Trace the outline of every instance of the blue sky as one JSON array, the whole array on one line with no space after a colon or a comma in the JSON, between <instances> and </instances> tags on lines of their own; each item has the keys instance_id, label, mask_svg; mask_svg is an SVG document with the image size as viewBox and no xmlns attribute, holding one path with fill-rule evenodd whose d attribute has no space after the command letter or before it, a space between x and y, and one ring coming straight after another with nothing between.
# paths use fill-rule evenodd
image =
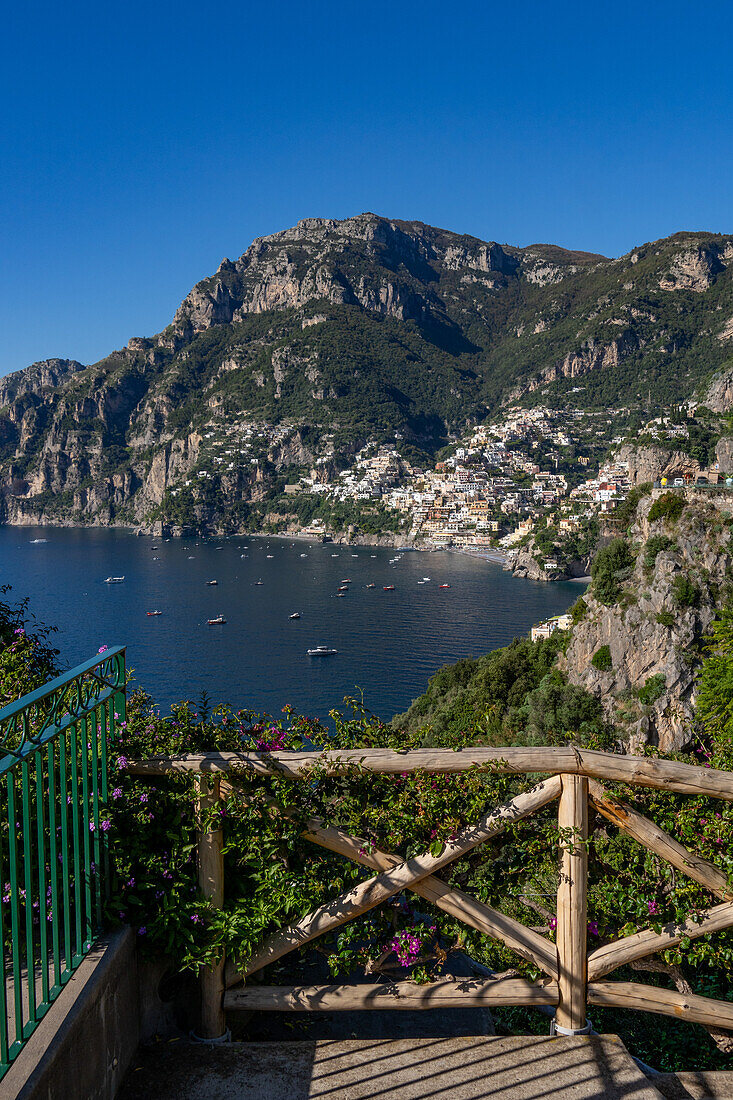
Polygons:
<instances>
[{"instance_id":1,"label":"blue sky","mask_svg":"<svg viewBox=\"0 0 733 1100\"><path fill-rule=\"evenodd\" d=\"M198 3L55 4L28 2L5 14L0 54L2 94L0 180L0 374L53 355L92 362L135 336L161 331L192 284L215 269L223 256L239 256L255 236L279 230L306 216L343 217L368 210L398 218L417 219L513 245L544 241L613 255L683 228L733 232L733 67L730 63L733 4L725 2L691 3L539 3L330 2L206 5Z\"/></svg>"}]
</instances>

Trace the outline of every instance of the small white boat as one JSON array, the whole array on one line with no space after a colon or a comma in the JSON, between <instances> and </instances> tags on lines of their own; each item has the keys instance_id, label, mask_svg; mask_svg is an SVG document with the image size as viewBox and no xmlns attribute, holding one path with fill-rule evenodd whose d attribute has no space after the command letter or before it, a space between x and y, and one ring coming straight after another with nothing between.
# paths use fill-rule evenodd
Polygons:
<instances>
[{"instance_id":1,"label":"small white boat","mask_svg":"<svg viewBox=\"0 0 733 1100\"><path fill-rule=\"evenodd\" d=\"M422 578L424 582L428 582L432 579L430 577L426 576L425 576Z\"/></svg>"},{"instance_id":2,"label":"small white boat","mask_svg":"<svg viewBox=\"0 0 733 1100\"><path fill-rule=\"evenodd\" d=\"M307 554L305 553L301 553L300 556L302 558L306 558L307 556Z\"/></svg>"},{"instance_id":3,"label":"small white boat","mask_svg":"<svg viewBox=\"0 0 733 1100\"><path fill-rule=\"evenodd\" d=\"M219 614L216 618L208 619L207 621L208 625L221 625L226 624L226 620L222 614Z\"/></svg>"},{"instance_id":4,"label":"small white boat","mask_svg":"<svg viewBox=\"0 0 733 1100\"><path fill-rule=\"evenodd\" d=\"M369 582L371 583L367 583L365 587L368 589L372 589L376 587L376 584L373 582Z\"/></svg>"},{"instance_id":5,"label":"small white boat","mask_svg":"<svg viewBox=\"0 0 733 1100\"><path fill-rule=\"evenodd\" d=\"M269 559L275 558L274 557L274 555L270 554L268 554L265 556Z\"/></svg>"},{"instance_id":6,"label":"small white boat","mask_svg":"<svg viewBox=\"0 0 733 1100\"><path fill-rule=\"evenodd\" d=\"M263 584L264 583L261 579L256 582L253 583L258 586Z\"/></svg>"},{"instance_id":7,"label":"small white boat","mask_svg":"<svg viewBox=\"0 0 733 1100\"><path fill-rule=\"evenodd\" d=\"M330 557L334 558L338 558L339 556L339 554L334 553L330 555L332 556Z\"/></svg>"},{"instance_id":8,"label":"small white boat","mask_svg":"<svg viewBox=\"0 0 733 1100\"><path fill-rule=\"evenodd\" d=\"M207 581L206 584L208 586L217 586L218 584L218 580L214 579Z\"/></svg>"},{"instance_id":9,"label":"small white boat","mask_svg":"<svg viewBox=\"0 0 733 1100\"><path fill-rule=\"evenodd\" d=\"M337 650L326 646L318 646L318 647L306 650L307 655L313 657L323 657L337 654Z\"/></svg>"},{"instance_id":10,"label":"small white boat","mask_svg":"<svg viewBox=\"0 0 733 1100\"><path fill-rule=\"evenodd\" d=\"M104 583L110 584L117 583L121 583L125 581L125 576L123 575L121 576L110 576L105 579Z\"/></svg>"},{"instance_id":11,"label":"small white boat","mask_svg":"<svg viewBox=\"0 0 733 1100\"><path fill-rule=\"evenodd\" d=\"M48 540L44 538L37 538L29 541L31 545L38 544L44 544L48 542Z\"/></svg>"},{"instance_id":12,"label":"small white boat","mask_svg":"<svg viewBox=\"0 0 733 1100\"><path fill-rule=\"evenodd\" d=\"M291 614L290 613L289 619L291 620L295 620L300 619L301 616L299 612L295 612Z\"/></svg>"},{"instance_id":13,"label":"small white boat","mask_svg":"<svg viewBox=\"0 0 733 1100\"><path fill-rule=\"evenodd\" d=\"M158 616L162 615L162 611L158 610L151 610L146 612L147 616L151 617Z\"/></svg>"}]
</instances>

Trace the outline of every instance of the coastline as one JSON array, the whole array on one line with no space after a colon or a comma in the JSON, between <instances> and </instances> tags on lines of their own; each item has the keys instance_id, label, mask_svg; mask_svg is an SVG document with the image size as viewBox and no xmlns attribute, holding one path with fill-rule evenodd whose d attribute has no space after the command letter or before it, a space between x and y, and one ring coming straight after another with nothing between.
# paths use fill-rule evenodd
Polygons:
<instances>
[{"instance_id":1,"label":"coastline","mask_svg":"<svg viewBox=\"0 0 733 1100\"><path fill-rule=\"evenodd\" d=\"M112 529L129 531L134 535L142 537L199 538L266 538L317 543L322 543L324 536L328 544L340 546L363 546L384 547L424 553L445 552L474 557L504 566L508 560L507 554L499 550L459 547L433 544L426 540L415 543L406 533L387 533L379 535L339 532L325 530L320 534L299 530L274 533L260 530L250 530L229 532L217 531L206 533L199 531L186 532L174 526L166 528L163 524L155 523L154 528L130 523L87 524L70 522L62 519L58 521L39 520L32 522L24 517L24 523L3 521L2 526L17 528L37 527L42 528Z\"/></svg>"}]
</instances>

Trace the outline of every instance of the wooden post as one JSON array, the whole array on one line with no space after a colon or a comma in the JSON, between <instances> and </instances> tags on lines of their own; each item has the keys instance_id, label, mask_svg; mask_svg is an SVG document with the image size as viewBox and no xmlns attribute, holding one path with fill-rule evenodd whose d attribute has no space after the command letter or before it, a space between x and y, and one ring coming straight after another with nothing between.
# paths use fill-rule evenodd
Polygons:
<instances>
[{"instance_id":1,"label":"wooden post","mask_svg":"<svg viewBox=\"0 0 733 1100\"><path fill-rule=\"evenodd\" d=\"M204 896L209 899L215 908L223 909L223 834L221 829L208 830L204 824L211 811L219 802L219 780L199 773L195 778L197 793L197 820L198 824L197 843L198 882ZM200 972L200 987L201 999L198 1038L205 1040L221 1039L227 1031L223 1006L225 961L223 956L216 965L202 968Z\"/></svg>"},{"instance_id":2,"label":"wooden post","mask_svg":"<svg viewBox=\"0 0 733 1100\"><path fill-rule=\"evenodd\" d=\"M559 1001L555 1018L556 1027L571 1031L582 1031L586 1025L587 973L587 856L588 818L588 780L584 776L562 775L562 789L559 802L558 825L561 831L573 831L561 837L560 881L557 898L557 940Z\"/></svg>"}]
</instances>

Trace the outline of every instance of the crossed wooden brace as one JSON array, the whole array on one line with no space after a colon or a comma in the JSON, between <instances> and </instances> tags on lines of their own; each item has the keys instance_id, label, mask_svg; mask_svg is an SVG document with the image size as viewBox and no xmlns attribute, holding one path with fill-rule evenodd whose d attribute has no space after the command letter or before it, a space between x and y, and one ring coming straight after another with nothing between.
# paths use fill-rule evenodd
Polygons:
<instances>
[{"instance_id":1,"label":"crossed wooden brace","mask_svg":"<svg viewBox=\"0 0 733 1100\"><path fill-rule=\"evenodd\" d=\"M347 893L315 909L297 923L272 934L244 964L227 963L224 1008L330 1009L403 1008L489 1004L558 1004L558 960L556 944L531 929L435 877L435 872L561 795L562 777L555 775L483 816L476 825L466 827L447 843L438 857L427 853L405 860L313 818L304 825L303 838L379 872ZM268 964L408 889L475 929L501 941L550 977L537 983L513 978L489 981L445 979L422 986L411 982L349 986L231 988ZM733 925L733 892L723 871L688 850L647 818L609 795L600 783L589 779L589 796L599 813L723 901L692 920L666 925L661 932L647 929L598 948L587 959L588 999L591 1004L641 1009L674 1016L712 1026L733 1029L733 1004L629 982L598 982L600 978L616 968L680 943ZM251 805L252 799L222 777L219 792ZM274 799L266 803L282 815L291 816Z\"/></svg>"}]
</instances>

